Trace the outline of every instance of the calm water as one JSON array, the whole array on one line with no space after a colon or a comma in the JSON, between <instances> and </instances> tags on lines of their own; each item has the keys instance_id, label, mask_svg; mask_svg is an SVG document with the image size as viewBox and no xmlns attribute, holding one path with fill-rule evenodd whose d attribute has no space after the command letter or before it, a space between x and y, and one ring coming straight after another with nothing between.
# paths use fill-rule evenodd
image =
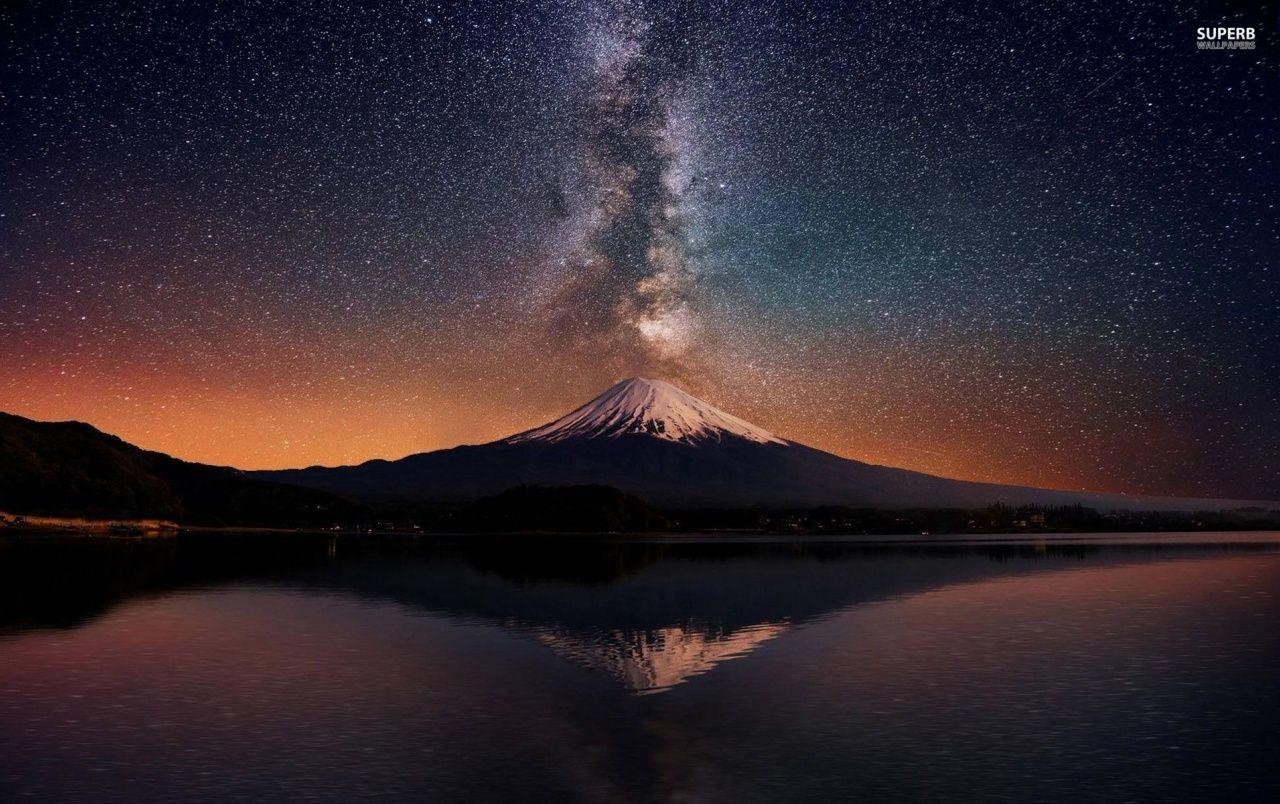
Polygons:
<instances>
[{"instance_id":1,"label":"calm water","mask_svg":"<svg viewBox=\"0 0 1280 804\"><path fill-rule=\"evenodd\" d=\"M574 541L442 545L413 540L219 535L154 541L0 538L0 800L112 802L179 801L922 801L1273 801L1280 798L1280 535L1195 535L1041 542L936 540L932 544L669 540L637 543Z\"/></svg>"}]
</instances>

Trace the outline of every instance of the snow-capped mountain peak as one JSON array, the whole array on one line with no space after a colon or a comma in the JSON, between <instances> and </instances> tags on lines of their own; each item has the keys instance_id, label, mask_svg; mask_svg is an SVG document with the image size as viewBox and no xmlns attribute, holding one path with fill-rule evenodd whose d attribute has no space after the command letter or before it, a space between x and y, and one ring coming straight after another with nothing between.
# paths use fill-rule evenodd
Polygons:
<instances>
[{"instance_id":1,"label":"snow-capped mountain peak","mask_svg":"<svg viewBox=\"0 0 1280 804\"><path fill-rule=\"evenodd\" d=\"M614 438L626 435L645 435L674 442L695 443L722 440L727 437L736 437L759 443L788 443L769 432L723 411L663 381L632 377L617 383L596 398L557 420L506 439L506 443L553 442L582 438Z\"/></svg>"}]
</instances>

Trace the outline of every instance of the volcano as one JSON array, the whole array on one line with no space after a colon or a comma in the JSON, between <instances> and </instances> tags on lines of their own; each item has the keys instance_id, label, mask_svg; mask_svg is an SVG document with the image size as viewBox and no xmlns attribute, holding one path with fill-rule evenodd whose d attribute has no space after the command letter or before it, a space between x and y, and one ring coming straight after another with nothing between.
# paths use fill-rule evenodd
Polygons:
<instances>
[{"instance_id":1,"label":"volcano","mask_svg":"<svg viewBox=\"0 0 1280 804\"><path fill-rule=\"evenodd\" d=\"M395 461L373 460L359 465L256 472L259 477L374 500L469 500L524 484L553 485L604 484L635 494L656 505L680 507L745 506L779 507L829 505L882 508L974 508L999 503L1014 505L1084 505L1101 509L1193 510L1247 505L1242 501L1145 497L1045 489L957 480L852 460L783 439L660 380L633 378L621 381L564 417L498 441L416 454Z\"/></svg>"},{"instance_id":2,"label":"volcano","mask_svg":"<svg viewBox=\"0 0 1280 804\"><path fill-rule=\"evenodd\" d=\"M661 440L695 445L737 439L764 444L772 443L783 445L787 443L768 432L688 394L666 382L633 377L616 384L591 401L556 421L508 438L504 443L511 444L544 442L555 443L577 439L615 438L633 435L649 436Z\"/></svg>"}]
</instances>

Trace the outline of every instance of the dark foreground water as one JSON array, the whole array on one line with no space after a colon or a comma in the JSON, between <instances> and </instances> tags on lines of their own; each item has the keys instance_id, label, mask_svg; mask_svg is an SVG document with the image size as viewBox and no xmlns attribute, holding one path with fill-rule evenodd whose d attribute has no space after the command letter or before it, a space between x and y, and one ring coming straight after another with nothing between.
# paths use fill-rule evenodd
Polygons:
<instances>
[{"instance_id":1,"label":"dark foreground water","mask_svg":"<svg viewBox=\"0 0 1280 804\"><path fill-rule=\"evenodd\" d=\"M602 544L584 540L444 545L411 540L217 534L151 541L0 538L0 801L366 801L1275 801L1280 789L1280 535L1237 535L1036 542L910 544L664 541Z\"/></svg>"}]
</instances>

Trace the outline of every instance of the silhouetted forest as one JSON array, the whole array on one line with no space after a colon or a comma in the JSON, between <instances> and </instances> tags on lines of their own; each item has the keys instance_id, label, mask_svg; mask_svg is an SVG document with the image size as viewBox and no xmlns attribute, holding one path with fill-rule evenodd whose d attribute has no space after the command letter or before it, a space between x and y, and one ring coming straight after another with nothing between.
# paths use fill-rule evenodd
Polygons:
<instances>
[{"instance_id":1,"label":"silhouetted forest","mask_svg":"<svg viewBox=\"0 0 1280 804\"><path fill-rule=\"evenodd\" d=\"M568 532L642 532L667 530L672 525L661 513L637 497L607 486L586 485L557 487L520 486L489 497L484 497L439 520L436 528L466 532L541 531Z\"/></svg>"},{"instance_id":2,"label":"silhouetted forest","mask_svg":"<svg viewBox=\"0 0 1280 804\"><path fill-rule=\"evenodd\" d=\"M1257 508L1194 512L1132 511L1101 512L1081 505L1040 507L1034 506L1015 507L999 504L979 509L939 509L893 510L845 507L778 510L752 509L706 509L666 512L675 529L684 531L743 530L777 533L820 534L906 534L1108 532L1254 530L1280 530L1280 511Z\"/></svg>"},{"instance_id":3,"label":"silhouetted forest","mask_svg":"<svg viewBox=\"0 0 1280 804\"><path fill-rule=\"evenodd\" d=\"M368 530L448 533L547 532L734 532L813 535L873 535L1186 531L1280 530L1280 511L1257 508L1194 512L1102 512L1078 505L1057 507L1018 507L995 505L980 509L887 510L847 507L796 509L726 508L664 511L608 486L577 486L555 487L523 486L467 504L402 503L378 505L355 527Z\"/></svg>"}]
</instances>

